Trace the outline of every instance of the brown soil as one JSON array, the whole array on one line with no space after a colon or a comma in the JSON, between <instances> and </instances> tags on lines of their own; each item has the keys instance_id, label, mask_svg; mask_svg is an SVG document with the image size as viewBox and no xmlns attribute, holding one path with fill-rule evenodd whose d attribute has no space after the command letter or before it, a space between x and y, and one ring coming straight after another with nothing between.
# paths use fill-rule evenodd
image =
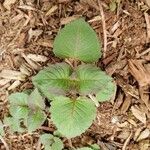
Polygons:
<instances>
[{"instance_id":1,"label":"brown soil","mask_svg":"<svg viewBox=\"0 0 150 150\"><path fill-rule=\"evenodd\" d=\"M149 0L115 0L117 4L115 11L110 11L109 6L112 0L101 0L102 7L104 12L104 18L101 18L101 11L97 1L95 0L21 0L14 0L10 1L6 0L0 0L0 113L0 119L2 120L8 113L8 107L7 98L10 93L32 88L31 77L35 75L41 69L49 64L62 61L55 57L52 51L54 39L59 29L72 20L83 16L90 24L97 33L102 42L103 43L107 44L106 56L99 60L98 65L114 78L117 84L117 92L115 98L116 99L111 102L102 103L98 109L97 118L91 127L84 134L69 141L67 139L63 139L66 148L70 147L72 142L72 147L81 147L89 144L96 143L100 145L102 150L150 150L150 9ZM46 132L52 132L47 130L51 129L49 124L49 128L42 128L32 135L26 133L22 134L10 134L7 130L7 134L3 138L10 150L30 150L37 149L39 142L38 144L39 133ZM7 147L0 141L0 149L3 150ZM107 34L107 41L103 40L104 30ZM103 30L102 22L107 23Z\"/></svg>"}]
</instances>

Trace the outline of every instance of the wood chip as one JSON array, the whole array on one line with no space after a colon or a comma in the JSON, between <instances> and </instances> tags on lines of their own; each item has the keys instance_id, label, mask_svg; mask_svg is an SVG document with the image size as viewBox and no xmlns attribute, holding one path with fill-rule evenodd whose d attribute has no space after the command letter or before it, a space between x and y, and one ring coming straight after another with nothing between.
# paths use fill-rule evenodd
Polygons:
<instances>
[{"instance_id":1,"label":"wood chip","mask_svg":"<svg viewBox=\"0 0 150 150\"><path fill-rule=\"evenodd\" d=\"M12 9L11 8L11 5L15 3L17 1L15 0L5 0L3 4L4 7L8 10Z\"/></svg>"},{"instance_id":2,"label":"wood chip","mask_svg":"<svg viewBox=\"0 0 150 150\"><path fill-rule=\"evenodd\" d=\"M58 8L58 6L56 5L54 6L48 10L48 12L44 15L47 16L48 16L55 12Z\"/></svg>"},{"instance_id":3,"label":"wood chip","mask_svg":"<svg viewBox=\"0 0 150 150\"><path fill-rule=\"evenodd\" d=\"M62 26L63 25L67 24L74 20L78 19L80 16L78 15L74 15L76 16L65 17L67 18L62 18L60 22Z\"/></svg>"},{"instance_id":4,"label":"wood chip","mask_svg":"<svg viewBox=\"0 0 150 150\"><path fill-rule=\"evenodd\" d=\"M149 87L147 86L143 87L140 87L139 90L141 100L142 100L150 112L150 97L148 91L149 93Z\"/></svg>"},{"instance_id":5,"label":"wood chip","mask_svg":"<svg viewBox=\"0 0 150 150\"><path fill-rule=\"evenodd\" d=\"M150 8L150 0L145 0L145 2Z\"/></svg>"},{"instance_id":6,"label":"wood chip","mask_svg":"<svg viewBox=\"0 0 150 150\"><path fill-rule=\"evenodd\" d=\"M58 3L66 3L72 0L58 0Z\"/></svg>"},{"instance_id":7,"label":"wood chip","mask_svg":"<svg viewBox=\"0 0 150 150\"><path fill-rule=\"evenodd\" d=\"M22 56L27 62L29 64L33 70L39 70L40 69L40 65L37 63L36 63L30 59L23 53L22 52Z\"/></svg>"},{"instance_id":8,"label":"wood chip","mask_svg":"<svg viewBox=\"0 0 150 150\"><path fill-rule=\"evenodd\" d=\"M18 6L18 8L26 10L37 10L31 6L27 5L20 5L22 6Z\"/></svg>"},{"instance_id":9,"label":"wood chip","mask_svg":"<svg viewBox=\"0 0 150 150\"><path fill-rule=\"evenodd\" d=\"M97 15L99 16L96 16L88 21L90 23L97 21L100 21L101 20L101 16Z\"/></svg>"},{"instance_id":10,"label":"wood chip","mask_svg":"<svg viewBox=\"0 0 150 150\"><path fill-rule=\"evenodd\" d=\"M125 60L121 60L116 62L111 63L107 66L105 70L106 70L106 71L110 76L115 73L116 70L120 70L125 67L125 66L127 63L128 62L124 59Z\"/></svg>"},{"instance_id":11,"label":"wood chip","mask_svg":"<svg viewBox=\"0 0 150 150\"><path fill-rule=\"evenodd\" d=\"M12 84L11 85L8 89L8 90L12 90L19 86L21 83L19 80L17 80Z\"/></svg>"},{"instance_id":12,"label":"wood chip","mask_svg":"<svg viewBox=\"0 0 150 150\"><path fill-rule=\"evenodd\" d=\"M24 14L23 13L19 13L19 14L13 17L10 21L11 23L15 23L22 19L24 16Z\"/></svg>"},{"instance_id":13,"label":"wood chip","mask_svg":"<svg viewBox=\"0 0 150 150\"><path fill-rule=\"evenodd\" d=\"M141 61L139 60L129 60L129 64L128 62L129 66L129 71L135 78L138 82L141 87L145 86L150 85L150 74L143 65Z\"/></svg>"},{"instance_id":14,"label":"wood chip","mask_svg":"<svg viewBox=\"0 0 150 150\"><path fill-rule=\"evenodd\" d=\"M44 62L48 60L48 58L46 56L33 54L28 54L27 57L32 60L36 62Z\"/></svg>"},{"instance_id":15,"label":"wood chip","mask_svg":"<svg viewBox=\"0 0 150 150\"><path fill-rule=\"evenodd\" d=\"M28 76L30 76L32 73L32 71L29 67L28 68L26 64L22 64L20 67L20 71L24 74Z\"/></svg>"},{"instance_id":16,"label":"wood chip","mask_svg":"<svg viewBox=\"0 0 150 150\"><path fill-rule=\"evenodd\" d=\"M117 83L122 89L126 95L129 95L137 99L139 99L139 94L137 89L131 85L126 82L120 75L117 75L116 77L116 81Z\"/></svg>"},{"instance_id":17,"label":"wood chip","mask_svg":"<svg viewBox=\"0 0 150 150\"><path fill-rule=\"evenodd\" d=\"M144 112L140 112L142 111L137 108L138 107L132 106L131 109L132 114L140 121L145 124L146 124L146 116Z\"/></svg>"},{"instance_id":18,"label":"wood chip","mask_svg":"<svg viewBox=\"0 0 150 150\"><path fill-rule=\"evenodd\" d=\"M138 128L135 132L135 133L133 138L135 142L136 141L140 134L142 130L142 128Z\"/></svg>"},{"instance_id":19,"label":"wood chip","mask_svg":"<svg viewBox=\"0 0 150 150\"><path fill-rule=\"evenodd\" d=\"M33 36L34 38L35 36L35 41L36 41L38 37L42 34L43 30L37 30L39 29L35 30L31 30L33 29L31 27L30 30L28 32L29 38L28 36L28 41L29 43Z\"/></svg>"},{"instance_id":20,"label":"wood chip","mask_svg":"<svg viewBox=\"0 0 150 150\"><path fill-rule=\"evenodd\" d=\"M137 142L150 137L150 130L148 129L144 129L146 130L142 131L137 140L136 139Z\"/></svg>"},{"instance_id":21,"label":"wood chip","mask_svg":"<svg viewBox=\"0 0 150 150\"><path fill-rule=\"evenodd\" d=\"M124 113L129 109L131 103L132 97L129 95L127 96L126 97L121 108L121 113L125 114Z\"/></svg>"},{"instance_id":22,"label":"wood chip","mask_svg":"<svg viewBox=\"0 0 150 150\"><path fill-rule=\"evenodd\" d=\"M148 14L148 13L145 12L144 14L146 22L147 29L147 33L148 41L150 40L150 18Z\"/></svg>"},{"instance_id":23,"label":"wood chip","mask_svg":"<svg viewBox=\"0 0 150 150\"><path fill-rule=\"evenodd\" d=\"M121 139L126 140L130 134L130 131L126 130L124 130L118 134L117 138Z\"/></svg>"},{"instance_id":24,"label":"wood chip","mask_svg":"<svg viewBox=\"0 0 150 150\"><path fill-rule=\"evenodd\" d=\"M5 85L11 81L10 79L1 79L0 82L0 87L4 86Z\"/></svg>"},{"instance_id":25,"label":"wood chip","mask_svg":"<svg viewBox=\"0 0 150 150\"><path fill-rule=\"evenodd\" d=\"M24 81L26 76L19 71L9 70L2 70L1 74L0 72L0 77L6 79L15 80L19 80Z\"/></svg>"},{"instance_id":26,"label":"wood chip","mask_svg":"<svg viewBox=\"0 0 150 150\"><path fill-rule=\"evenodd\" d=\"M110 31L111 35L112 34L117 30L120 25L120 21L117 21L112 27Z\"/></svg>"},{"instance_id":27,"label":"wood chip","mask_svg":"<svg viewBox=\"0 0 150 150\"><path fill-rule=\"evenodd\" d=\"M138 126L136 122L132 119L129 118L127 121L132 125L135 127L137 127Z\"/></svg>"},{"instance_id":28,"label":"wood chip","mask_svg":"<svg viewBox=\"0 0 150 150\"><path fill-rule=\"evenodd\" d=\"M51 40L45 39L41 39L37 41L37 45L39 45L45 47L53 48L53 42Z\"/></svg>"}]
</instances>

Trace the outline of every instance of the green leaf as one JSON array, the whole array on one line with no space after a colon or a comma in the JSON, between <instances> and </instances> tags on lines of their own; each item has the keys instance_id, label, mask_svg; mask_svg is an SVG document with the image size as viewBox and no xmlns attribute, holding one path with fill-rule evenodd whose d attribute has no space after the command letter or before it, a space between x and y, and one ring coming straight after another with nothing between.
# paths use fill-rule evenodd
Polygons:
<instances>
[{"instance_id":1,"label":"green leaf","mask_svg":"<svg viewBox=\"0 0 150 150\"><path fill-rule=\"evenodd\" d=\"M107 101L114 97L116 92L116 84L112 81L108 82L105 86L102 87L100 91L96 94L96 99L100 102L102 102Z\"/></svg>"},{"instance_id":2,"label":"green leaf","mask_svg":"<svg viewBox=\"0 0 150 150\"><path fill-rule=\"evenodd\" d=\"M94 150L100 150L100 148L98 144L93 144L89 146Z\"/></svg>"},{"instance_id":3,"label":"green leaf","mask_svg":"<svg viewBox=\"0 0 150 150\"><path fill-rule=\"evenodd\" d=\"M96 61L100 58L101 54L101 50L100 43L95 32L94 31L89 25L89 24L84 21L84 19L79 19L74 21L73 21L65 26L64 28L60 30L60 31L56 37L54 43L54 52L56 56L63 58L70 58L77 59L81 61L88 62L92 62Z\"/></svg>"},{"instance_id":4,"label":"green leaf","mask_svg":"<svg viewBox=\"0 0 150 150\"><path fill-rule=\"evenodd\" d=\"M76 100L72 100L66 97L60 97L57 100L53 101L52 101L50 110L51 114L51 118L53 122L61 133L65 136L69 138L77 136L84 132L85 132L85 130L89 128L95 118L96 114L96 109L93 103L86 98L82 98L80 97Z\"/></svg>"},{"instance_id":5,"label":"green leaf","mask_svg":"<svg viewBox=\"0 0 150 150\"><path fill-rule=\"evenodd\" d=\"M33 108L34 109L38 108L43 109L45 108L45 103L43 98L37 89L35 89L30 95L28 98L28 106L32 109Z\"/></svg>"},{"instance_id":6,"label":"green leaf","mask_svg":"<svg viewBox=\"0 0 150 150\"><path fill-rule=\"evenodd\" d=\"M22 118L25 119L27 118L29 112L29 108L26 106L21 106L11 105L9 109L10 114L15 118L20 119Z\"/></svg>"},{"instance_id":7,"label":"green leaf","mask_svg":"<svg viewBox=\"0 0 150 150\"><path fill-rule=\"evenodd\" d=\"M63 143L59 138L55 137L54 138L54 143L52 145L51 149L54 150L62 150L64 146L63 147Z\"/></svg>"},{"instance_id":8,"label":"green leaf","mask_svg":"<svg viewBox=\"0 0 150 150\"><path fill-rule=\"evenodd\" d=\"M82 147L84 148L79 148L76 150L94 150L88 147Z\"/></svg>"},{"instance_id":9,"label":"green leaf","mask_svg":"<svg viewBox=\"0 0 150 150\"><path fill-rule=\"evenodd\" d=\"M34 112L30 112L27 119L27 125L28 131L30 134L33 130L34 131L40 127L44 122L46 118L46 114L41 110L39 110L41 109L37 110Z\"/></svg>"},{"instance_id":10,"label":"green leaf","mask_svg":"<svg viewBox=\"0 0 150 150\"><path fill-rule=\"evenodd\" d=\"M12 133L17 132L24 132L25 130L21 127L20 126L20 120L16 118L12 117L5 117L4 120L4 124L8 126L9 126L10 130Z\"/></svg>"},{"instance_id":11,"label":"green leaf","mask_svg":"<svg viewBox=\"0 0 150 150\"><path fill-rule=\"evenodd\" d=\"M106 76L105 72L103 72L98 68L93 65L80 65L77 69L77 77L79 81L79 92L81 92L83 94L90 94L90 93L99 91L99 87L104 83L101 82L105 82ZM102 83L99 83L100 82Z\"/></svg>"},{"instance_id":12,"label":"green leaf","mask_svg":"<svg viewBox=\"0 0 150 150\"><path fill-rule=\"evenodd\" d=\"M53 135L51 134L43 134L40 136L40 140L43 145L44 145L45 149L46 150L51 150L51 146L53 142Z\"/></svg>"},{"instance_id":13,"label":"green leaf","mask_svg":"<svg viewBox=\"0 0 150 150\"><path fill-rule=\"evenodd\" d=\"M29 104L27 103L28 95L27 94L22 92L23 93L14 93L9 96L9 101L11 105L23 106L27 106Z\"/></svg>"},{"instance_id":14,"label":"green leaf","mask_svg":"<svg viewBox=\"0 0 150 150\"><path fill-rule=\"evenodd\" d=\"M69 85L69 77L71 73L71 69L69 65L65 63L58 63L60 64L52 65L41 71L34 77L33 78L33 82L35 86L41 90L41 91L47 98L51 99L55 97L56 96L64 94L67 89L68 91Z\"/></svg>"},{"instance_id":15,"label":"green leaf","mask_svg":"<svg viewBox=\"0 0 150 150\"><path fill-rule=\"evenodd\" d=\"M44 145L45 149L46 150L62 150L63 148L63 143L60 139L56 137L51 134L44 134L40 136L41 143Z\"/></svg>"},{"instance_id":16,"label":"green leaf","mask_svg":"<svg viewBox=\"0 0 150 150\"><path fill-rule=\"evenodd\" d=\"M80 65L77 70L77 76L79 83L79 92L86 95L89 94L97 94L97 100L102 101L110 100L111 98L115 93L116 86L114 82L113 83L113 79L104 72L99 69L99 68L92 65Z\"/></svg>"}]
</instances>

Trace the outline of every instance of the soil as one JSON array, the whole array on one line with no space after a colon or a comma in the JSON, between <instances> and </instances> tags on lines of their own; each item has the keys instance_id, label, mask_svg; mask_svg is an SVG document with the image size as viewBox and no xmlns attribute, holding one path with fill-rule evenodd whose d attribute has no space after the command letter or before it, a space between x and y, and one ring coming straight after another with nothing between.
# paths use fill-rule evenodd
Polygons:
<instances>
[{"instance_id":1,"label":"soil","mask_svg":"<svg viewBox=\"0 0 150 150\"><path fill-rule=\"evenodd\" d=\"M112 11L112 0L102 0L98 2L97 0L11 0L0 0L0 113L0 119L3 120L4 116L8 115L9 104L7 99L9 94L26 89L32 89L31 78L47 65L62 61L54 56L52 49L53 49L53 41L58 31L66 24L75 19L82 17L88 22L97 33L98 37L102 42L103 52L104 50L103 56L97 64L100 67L113 77L117 85L117 91L114 100L102 103L98 109L96 121L92 125L85 133L78 137L68 140L64 138L63 141L67 150L72 146L75 147L81 147L96 143L100 146L102 150L150 150L150 5L149 0L114 0L114 11ZM40 147L38 141L40 133L52 133L54 128L50 122L32 134L25 133L21 134L11 134L6 127L6 134L1 138L0 147L1 150L7 149L7 145L10 150L38 150L43 149L43 146ZM107 36L105 40L103 36Z\"/></svg>"}]
</instances>

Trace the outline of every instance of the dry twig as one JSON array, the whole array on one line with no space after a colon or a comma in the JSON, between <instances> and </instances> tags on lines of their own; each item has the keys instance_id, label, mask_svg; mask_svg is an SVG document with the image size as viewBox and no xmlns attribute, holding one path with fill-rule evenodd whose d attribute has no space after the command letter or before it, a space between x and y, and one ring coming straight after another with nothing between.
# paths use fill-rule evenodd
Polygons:
<instances>
[{"instance_id":1,"label":"dry twig","mask_svg":"<svg viewBox=\"0 0 150 150\"><path fill-rule=\"evenodd\" d=\"M99 9L101 16L102 23L103 31L104 44L103 53L103 58L107 57L106 56L107 46L107 35L106 26L105 17L102 5L100 1L101 0L98 0Z\"/></svg>"},{"instance_id":2,"label":"dry twig","mask_svg":"<svg viewBox=\"0 0 150 150\"><path fill-rule=\"evenodd\" d=\"M123 144L122 150L126 150L126 148L128 144L129 143L131 138L133 134L132 131L124 143L124 146Z\"/></svg>"},{"instance_id":3,"label":"dry twig","mask_svg":"<svg viewBox=\"0 0 150 150\"><path fill-rule=\"evenodd\" d=\"M149 15L145 12L144 14L147 28L147 30L148 42L150 39L150 22Z\"/></svg>"},{"instance_id":4,"label":"dry twig","mask_svg":"<svg viewBox=\"0 0 150 150\"><path fill-rule=\"evenodd\" d=\"M145 86L150 85L150 74L146 69L146 67L145 69L141 61L135 60L130 60L129 63L129 71L134 77L138 82L141 87Z\"/></svg>"}]
</instances>

